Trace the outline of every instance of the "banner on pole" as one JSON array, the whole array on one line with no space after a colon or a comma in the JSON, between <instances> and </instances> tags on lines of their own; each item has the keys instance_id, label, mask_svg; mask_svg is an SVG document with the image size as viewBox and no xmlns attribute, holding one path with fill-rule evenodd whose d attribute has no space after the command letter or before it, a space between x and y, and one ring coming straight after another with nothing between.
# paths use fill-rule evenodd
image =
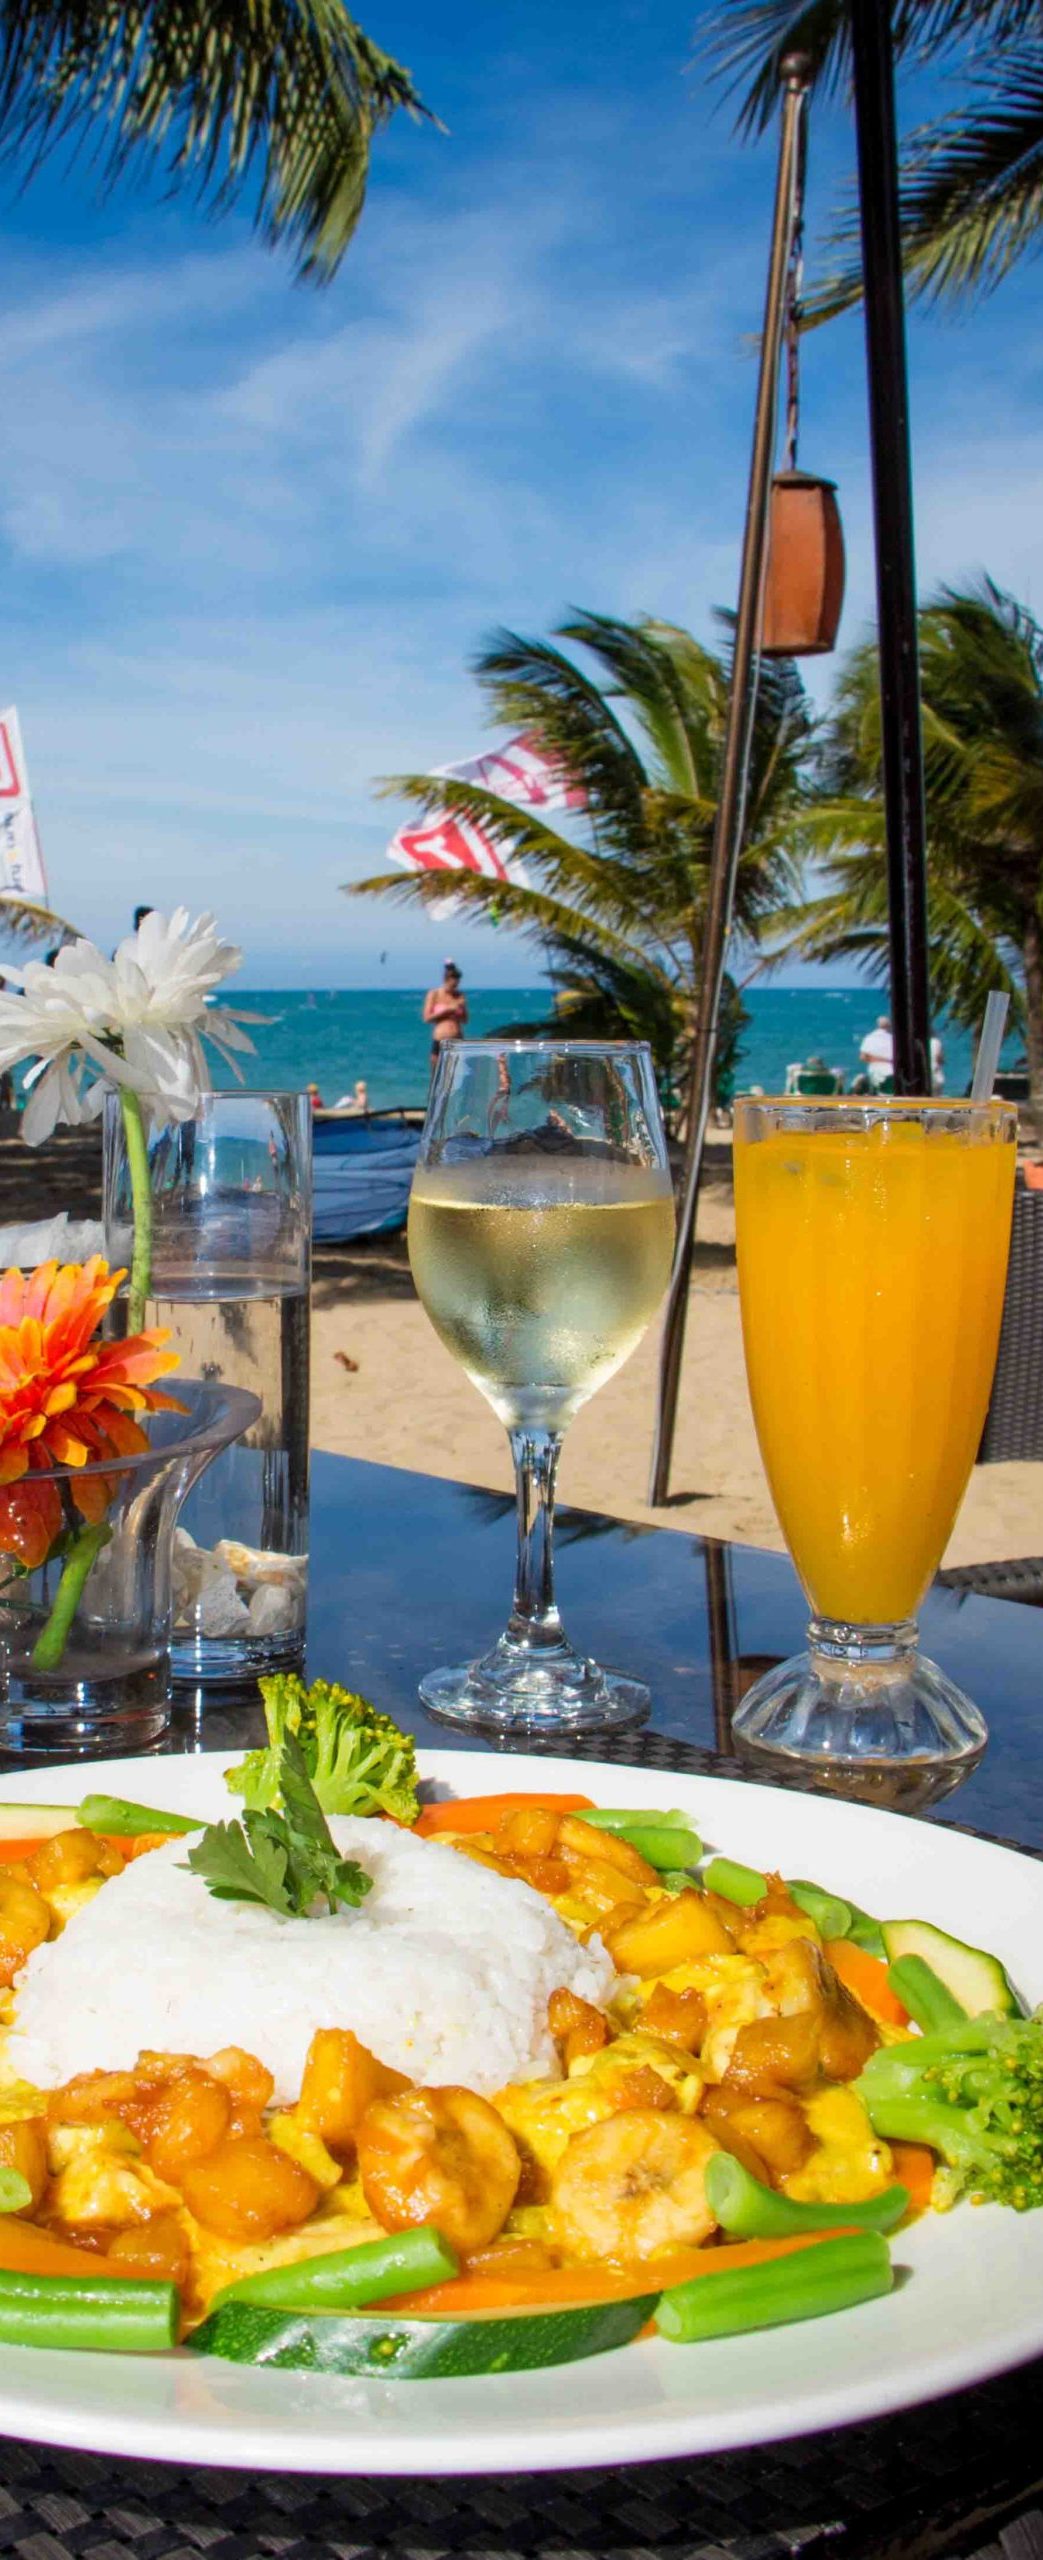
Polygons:
<instances>
[{"instance_id":1,"label":"banner on pole","mask_svg":"<svg viewBox=\"0 0 1043 2560\"><path fill-rule=\"evenodd\" d=\"M437 776L473 782L501 798L522 807L560 812L585 806L584 790L570 779L564 766L544 749L531 733L523 732L508 740L504 746L479 756L432 769Z\"/></svg>"},{"instance_id":2,"label":"banner on pole","mask_svg":"<svg viewBox=\"0 0 1043 2560\"><path fill-rule=\"evenodd\" d=\"M18 717L14 705L0 712L0 892L48 904L48 889L30 795Z\"/></svg>"}]
</instances>

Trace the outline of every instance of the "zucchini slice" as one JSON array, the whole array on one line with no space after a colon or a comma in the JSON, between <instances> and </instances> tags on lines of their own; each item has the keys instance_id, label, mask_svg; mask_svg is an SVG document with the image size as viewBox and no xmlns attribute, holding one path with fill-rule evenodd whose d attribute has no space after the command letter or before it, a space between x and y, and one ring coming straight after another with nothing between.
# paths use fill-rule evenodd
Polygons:
<instances>
[{"instance_id":1,"label":"zucchini slice","mask_svg":"<svg viewBox=\"0 0 1043 2560\"><path fill-rule=\"evenodd\" d=\"M0 1847L7 1843L37 1842L76 1827L76 1807L26 1802L21 1803L1 1802L0 1807Z\"/></svg>"},{"instance_id":2,"label":"zucchini slice","mask_svg":"<svg viewBox=\"0 0 1043 2560\"><path fill-rule=\"evenodd\" d=\"M644 2296L542 2313L516 2312L452 2320L375 2315L299 2314L238 2302L212 2312L187 2342L193 2350L237 2363L392 2380L450 2378L533 2369L575 2361L629 2343L652 2316L659 2296L654 2291Z\"/></svg>"},{"instance_id":3,"label":"zucchini slice","mask_svg":"<svg viewBox=\"0 0 1043 2560\"><path fill-rule=\"evenodd\" d=\"M884 1921L881 1926L887 1958L892 1962L906 1956L920 1956L959 2003L970 2018L989 2012L1010 2016L1023 2014L1022 2005L999 1958L960 1940L930 1923L918 1920Z\"/></svg>"}]
</instances>

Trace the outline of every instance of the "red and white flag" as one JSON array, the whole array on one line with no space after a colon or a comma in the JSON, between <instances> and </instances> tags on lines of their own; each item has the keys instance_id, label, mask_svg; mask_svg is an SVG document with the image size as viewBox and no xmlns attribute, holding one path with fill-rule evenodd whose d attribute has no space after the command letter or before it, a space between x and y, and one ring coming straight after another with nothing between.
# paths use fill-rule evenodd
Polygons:
<instances>
[{"instance_id":1,"label":"red and white flag","mask_svg":"<svg viewBox=\"0 0 1043 2560\"><path fill-rule=\"evenodd\" d=\"M433 871L469 870L526 888L530 884L525 865L486 824L456 812L444 811L420 824L401 827L387 848L388 859L404 868ZM520 807L556 811L582 808L586 801L582 790L570 782L564 768L527 733L521 733L499 748L480 756L432 769L437 778L470 782Z\"/></svg>"},{"instance_id":2,"label":"red and white flag","mask_svg":"<svg viewBox=\"0 0 1043 2560\"><path fill-rule=\"evenodd\" d=\"M47 903L48 889L30 795L17 712L14 706L0 712L0 892Z\"/></svg>"},{"instance_id":3,"label":"red and white flag","mask_svg":"<svg viewBox=\"0 0 1043 2560\"><path fill-rule=\"evenodd\" d=\"M534 736L523 731L499 748L473 758L432 769L437 776L473 782L501 798L522 807L559 811L582 808L585 804L585 792L569 778L566 768L545 750Z\"/></svg>"}]
</instances>

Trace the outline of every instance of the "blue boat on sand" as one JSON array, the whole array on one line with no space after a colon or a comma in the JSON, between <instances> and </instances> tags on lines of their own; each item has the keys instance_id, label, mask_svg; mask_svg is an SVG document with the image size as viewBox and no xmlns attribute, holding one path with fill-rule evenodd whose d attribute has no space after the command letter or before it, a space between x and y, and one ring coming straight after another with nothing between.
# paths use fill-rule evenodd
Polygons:
<instances>
[{"instance_id":1,"label":"blue boat on sand","mask_svg":"<svg viewBox=\"0 0 1043 2560\"><path fill-rule=\"evenodd\" d=\"M346 1242L367 1235L395 1232L405 1225L412 1177L420 1146L422 1114L401 1109L362 1115L317 1113L313 1125L313 1236L316 1243Z\"/></svg>"}]
</instances>

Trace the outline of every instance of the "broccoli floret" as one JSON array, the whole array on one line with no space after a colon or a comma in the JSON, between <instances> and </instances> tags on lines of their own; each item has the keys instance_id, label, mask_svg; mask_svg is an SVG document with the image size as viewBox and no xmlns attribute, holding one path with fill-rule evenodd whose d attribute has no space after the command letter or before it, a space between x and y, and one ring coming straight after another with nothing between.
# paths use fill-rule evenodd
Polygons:
<instances>
[{"instance_id":1,"label":"broccoli floret","mask_svg":"<svg viewBox=\"0 0 1043 2560\"><path fill-rule=\"evenodd\" d=\"M1025 2019L987 2014L932 2034L877 2049L854 2085L867 2107L874 2129L883 2137L925 2143L940 2155L932 2201L945 2208L963 2194L1023 2209L1043 2205L1043 2011Z\"/></svg>"},{"instance_id":2,"label":"broccoli floret","mask_svg":"<svg viewBox=\"0 0 1043 2560\"><path fill-rule=\"evenodd\" d=\"M297 1674L279 1674L260 1680L270 1747L251 1752L225 1775L230 1791L243 1797L248 1810L261 1810L279 1802L282 1745L288 1734L298 1738L313 1789L325 1814L389 1814L410 1825L419 1812L414 1741L366 1700L336 1684L317 1680L308 1689Z\"/></svg>"}]
</instances>

